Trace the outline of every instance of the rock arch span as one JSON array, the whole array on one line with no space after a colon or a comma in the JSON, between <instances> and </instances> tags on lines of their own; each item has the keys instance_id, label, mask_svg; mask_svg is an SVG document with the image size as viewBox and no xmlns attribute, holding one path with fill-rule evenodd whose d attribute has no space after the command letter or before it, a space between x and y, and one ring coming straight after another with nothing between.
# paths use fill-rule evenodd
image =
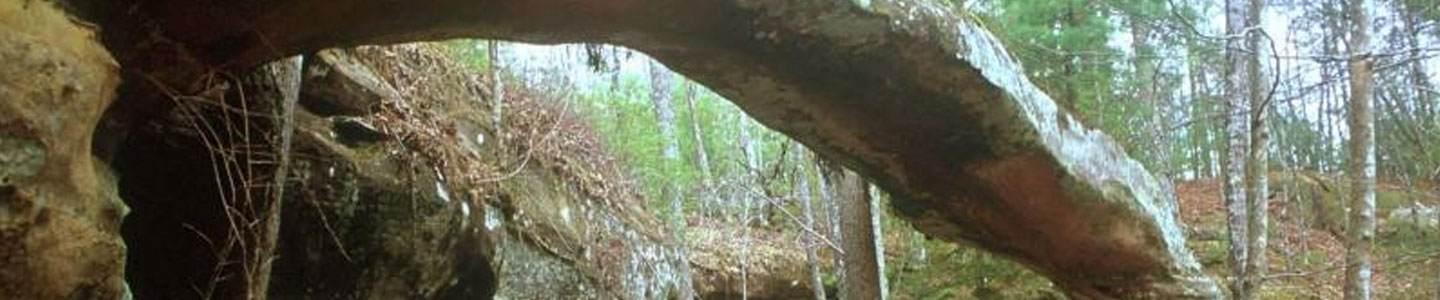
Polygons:
<instances>
[{"instance_id":1,"label":"rock arch span","mask_svg":"<svg viewBox=\"0 0 1440 300\"><path fill-rule=\"evenodd\" d=\"M141 76L182 86L206 71L247 67L285 56L328 47L469 37L540 43L612 43L642 51L720 93L767 126L799 140L813 150L860 172L893 194L895 209L924 233L950 241L971 243L1018 261L1045 275L1077 299L1162 299L1222 297L1216 285L1200 269L1185 246L1173 193L1102 133L1084 128L1029 82L999 44L985 29L955 12L919 1L753 0L332 0L240 1L146 0L102 1L71 0L68 4L84 19L96 22L131 83ZM144 106L146 99L121 99L121 105Z\"/></svg>"}]
</instances>

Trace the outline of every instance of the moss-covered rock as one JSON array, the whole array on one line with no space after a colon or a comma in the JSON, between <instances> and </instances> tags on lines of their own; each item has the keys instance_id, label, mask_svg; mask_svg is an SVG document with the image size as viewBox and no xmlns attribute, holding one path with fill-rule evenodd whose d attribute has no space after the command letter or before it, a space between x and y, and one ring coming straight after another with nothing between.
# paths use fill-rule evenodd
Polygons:
<instances>
[{"instance_id":1,"label":"moss-covered rock","mask_svg":"<svg viewBox=\"0 0 1440 300\"><path fill-rule=\"evenodd\" d=\"M284 299L438 299L444 297L482 298L494 291L494 275L490 263L491 246L480 226L481 215L470 213L472 202L453 191L455 185L444 180L431 163L393 143L369 145L352 148L341 144L329 136L327 121L303 111L297 115L300 130L297 135L295 183L289 190L283 211L279 257L272 275L272 297Z\"/></svg>"}]
</instances>

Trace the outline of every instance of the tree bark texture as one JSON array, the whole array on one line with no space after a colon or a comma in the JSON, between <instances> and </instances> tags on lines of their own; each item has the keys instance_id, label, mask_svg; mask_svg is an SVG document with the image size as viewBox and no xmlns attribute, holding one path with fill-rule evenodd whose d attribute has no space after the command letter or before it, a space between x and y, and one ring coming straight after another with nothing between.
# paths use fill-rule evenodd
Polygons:
<instances>
[{"instance_id":1,"label":"tree bark texture","mask_svg":"<svg viewBox=\"0 0 1440 300\"><path fill-rule=\"evenodd\" d=\"M1370 53L1368 0L1352 0L1347 3L1346 9L1350 24L1350 58L1348 65L1350 75L1349 136L1349 165L1347 172L1351 186L1349 201L1350 207L1345 272L1344 298L1350 300L1369 300L1372 295L1372 268L1371 253L1375 231L1375 196L1376 167L1373 104L1373 67Z\"/></svg>"}]
</instances>

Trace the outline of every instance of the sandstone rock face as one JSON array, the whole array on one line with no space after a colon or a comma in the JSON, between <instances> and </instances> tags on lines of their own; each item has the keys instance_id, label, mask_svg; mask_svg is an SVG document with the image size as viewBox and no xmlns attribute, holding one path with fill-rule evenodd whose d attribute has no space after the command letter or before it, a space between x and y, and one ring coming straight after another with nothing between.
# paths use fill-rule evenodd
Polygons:
<instances>
[{"instance_id":1,"label":"sandstone rock face","mask_svg":"<svg viewBox=\"0 0 1440 300\"><path fill-rule=\"evenodd\" d=\"M118 66L86 26L74 22L48 2L4 1L0 3L0 77L0 267L0 299L117 299L125 293L122 278L125 250L118 233L120 219L127 209L119 202L107 167L91 158L90 147L93 128L114 95L114 89L119 83Z\"/></svg>"},{"instance_id":2,"label":"sandstone rock face","mask_svg":"<svg viewBox=\"0 0 1440 300\"><path fill-rule=\"evenodd\" d=\"M396 149L395 145L375 144L347 146L331 138L326 120L307 112L297 112L296 167L293 172L299 180L288 188L281 224L280 249L272 276L270 297L277 299L482 299L494 290L494 277L490 264L491 246L479 225L479 215L469 214L472 198L457 192L458 185L441 177L433 164L414 153Z\"/></svg>"}]
</instances>

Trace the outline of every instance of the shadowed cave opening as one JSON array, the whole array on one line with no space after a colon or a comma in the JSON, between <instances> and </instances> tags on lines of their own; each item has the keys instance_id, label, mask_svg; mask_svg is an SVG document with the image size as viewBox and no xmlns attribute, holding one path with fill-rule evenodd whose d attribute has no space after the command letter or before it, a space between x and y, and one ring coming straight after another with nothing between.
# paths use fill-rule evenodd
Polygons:
<instances>
[{"instance_id":1,"label":"shadowed cave opening","mask_svg":"<svg viewBox=\"0 0 1440 300\"><path fill-rule=\"evenodd\" d=\"M273 172L268 145L272 125L268 113L242 113L238 108L264 112L264 103L241 103L235 88L208 99L183 99L170 106L136 108L133 101L121 101L111 108L97 134L97 153L107 156L116 174L121 197L131 210L123 220L121 234L127 248L125 279L135 299L221 299L244 298L249 276L246 253L253 241L234 227L255 228L260 210L242 199L265 199ZM268 299L359 299L379 295L435 299L491 299L498 281L488 256L489 241L476 234L461 234L459 211L417 195L408 187L435 185L423 166L410 166L402 185L375 179L353 164L356 159L326 151L338 144L298 138L291 152L294 159L283 203L279 234L269 279ZM308 105L297 106L297 119L324 122L329 119L307 112ZM431 287L416 291L404 290L409 286ZM386 282L387 278L403 278L408 282ZM421 260L405 254L432 256Z\"/></svg>"},{"instance_id":2,"label":"shadowed cave opening","mask_svg":"<svg viewBox=\"0 0 1440 300\"><path fill-rule=\"evenodd\" d=\"M128 249L126 260L126 279L134 295L140 299L181 299L202 298L206 295L232 295L240 292L232 280L224 280L216 276L232 275L239 270L220 264L239 257L223 254L223 242L231 237L223 203L220 199L221 187L211 152L197 133L176 114L166 114L165 118L155 118L132 127L116 151L113 166L118 174L121 198L132 210L123 220L122 235Z\"/></svg>"}]
</instances>

